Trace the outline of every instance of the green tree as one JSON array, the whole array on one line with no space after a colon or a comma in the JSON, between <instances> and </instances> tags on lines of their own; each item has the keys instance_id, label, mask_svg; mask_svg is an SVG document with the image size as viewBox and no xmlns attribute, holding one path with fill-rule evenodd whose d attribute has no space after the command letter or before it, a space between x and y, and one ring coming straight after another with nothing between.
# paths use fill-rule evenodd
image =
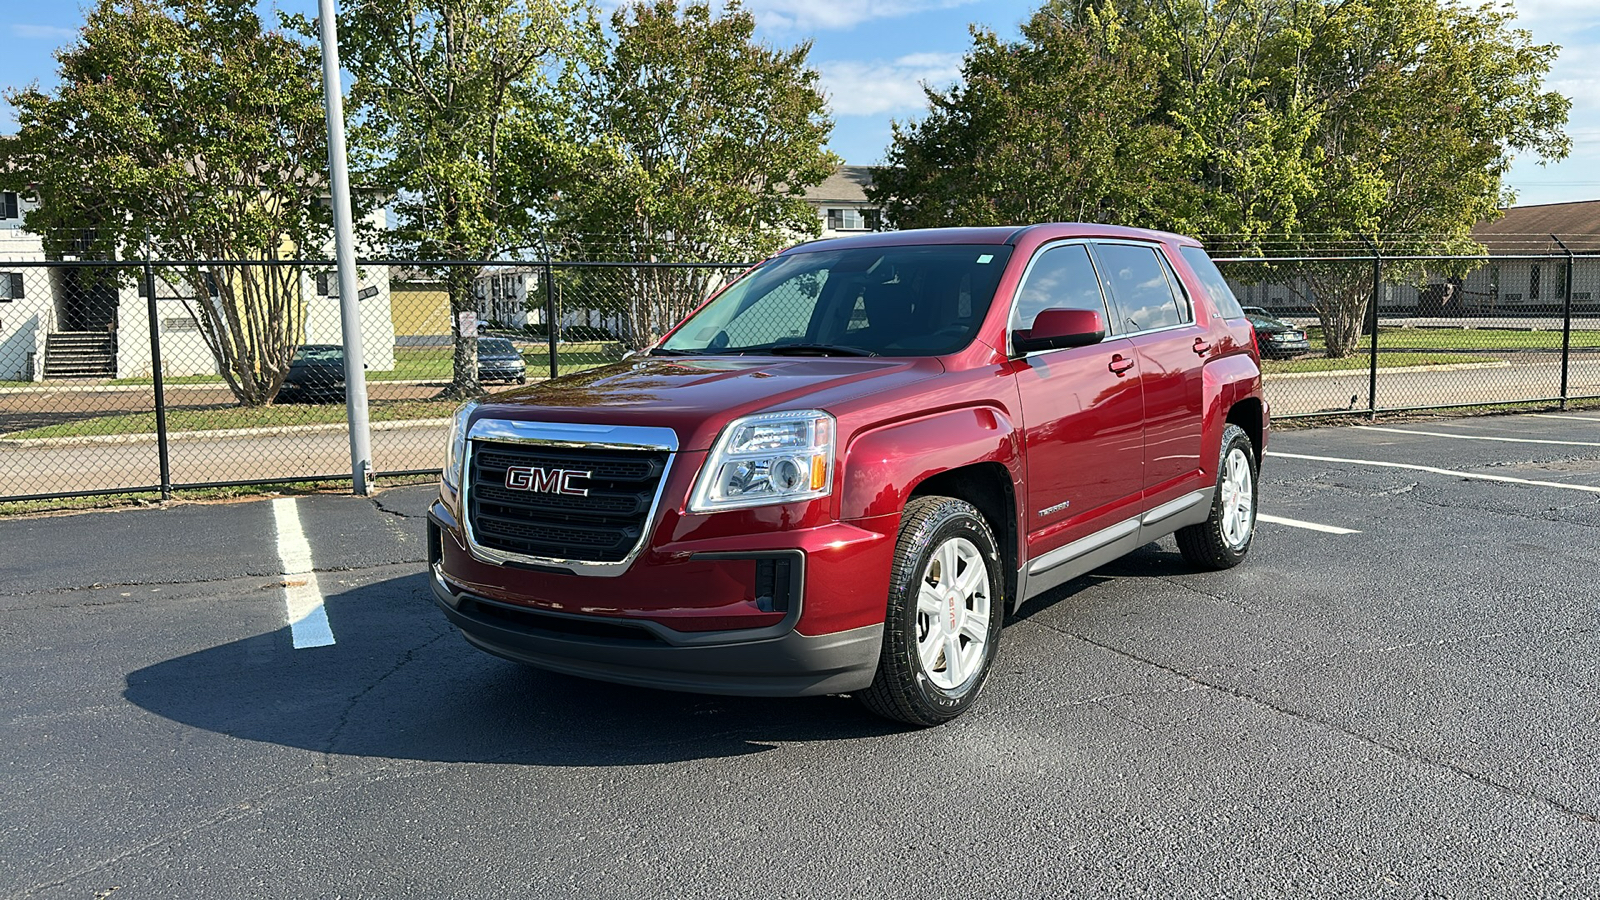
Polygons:
<instances>
[{"instance_id":1,"label":"green tree","mask_svg":"<svg viewBox=\"0 0 1600 900\"><path fill-rule=\"evenodd\" d=\"M557 221L575 251L590 256L665 262L755 261L820 228L816 213L802 200L805 189L826 179L840 161L823 148L832 128L816 72L808 66L809 42L783 50L754 40L754 18L735 1L717 13L707 4L660 0L650 5L625 6L614 13L604 52L576 86L585 149L561 195ZM632 269L622 291L630 333L621 337L640 348L680 319L721 276L715 269Z\"/></svg>"},{"instance_id":2,"label":"green tree","mask_svg":"<svg viewBox=\"0 0 1600 900\"><path fill-rule=\"evenodd\" d=\"M18 112L19 135L7 144L0 175L9 188L34 187L42 204L27 217L27 228L43 236L51 253L104 258L136 253L186 260L267 260L325 244L328 223L320 199L327 156L317 50L263 27L252 0L102 0L91 8L77 41L56 53L61 85L48 93L34 86L5 93ZM305 311L298 268L254 265L223 265L172 270L190 289L192 313L222 375L242 404L265 405L275 397L303 331Z\"/></svg>"},{"instance_id":3,"label":"green tree","mask_svg":"<svg viewBox=\"0 0 1600 900\"><path fill-rule=\"evenodd\" d=\"M1511 199L1500 181L1516 152L1559 160L1569 149L1563 130L1569 102L1542 85L1558 47L1535 44L1508 8L1470 7L1445 0L1329 0L1287 5L1265 0L1056 0L1035 13L1019 42L1005 45L979 32L961 83L947 92L929 92L932 110L924 121L898 128L874 197L905 225L970 220L1018 222L1077 218L1225 236L1230 250L1260 251L1266 238L1277 253L1308 252L1370 236L1388 251L1471 247L1469 228ZM1362 267L1335 264L1303 268L1333 356L1349 355L1357 344L1371 295ZM1049 154L1002 152L1057 124ZM1034 185L1047 202L1015 197L995 185ZM1097 107L1115 112L1104 126L1082 127ZM1077 166L1095 173L1076 182L1052 176ZM1007 72L991 90L982 78Z\"/></svg>"},{"instance_id":4,"label":"green tree","mask_svg":"<svg viewBox=\"0 0 1600 900\"><path fill-rule=\"evenodd\" d=\"M931 110L922 120L895 124L885 166L876 169L869 197L880 204L885 221L899 228L1006 224L1058 220L1136 224L1155 220L1191 203L1192 185L1165 175L1176 165L1178 130L1161 114L1161 60L1111 17L1097 30L1046 6L1023 25L1020 41L1002 42L993 32L973 29L973 49L966 55L960 80L946 91L924 88ZM1084 20L1100 25L1092 10Z\"/></svg>"},{"instance_id":5,"label":"green tree","mask_svg":"<svg viewBox=\"0 0 1600 900\"><path fill-rule=\"evenodd\" d=\"M595 37L578 16L584 0L357 0L346 3L340 22L342 61L356 79L351 91L353 164L368 183L395 196L394 250L424 259L486 260L532 244L562 172L569 170L576 153L571 134L569 108L556 88L566 71L583 60ZM481 392L477 375L477 339L460 333L460 313L477 309L472 286L480 271L474 266L451 266L441 271L449 292L455 336L451 396L468 398Z\"/></svg>"}]
</instances>

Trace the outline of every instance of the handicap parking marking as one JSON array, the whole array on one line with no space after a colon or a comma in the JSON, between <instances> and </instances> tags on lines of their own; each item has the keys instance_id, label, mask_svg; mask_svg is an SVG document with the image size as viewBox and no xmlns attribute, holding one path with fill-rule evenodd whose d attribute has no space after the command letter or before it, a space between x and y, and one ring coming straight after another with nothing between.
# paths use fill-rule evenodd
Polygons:
<instances>
[{"instance_id":1,"label":"handicap parking marking","mask_svg":"<svg viewBox=\"0 0 1600 900\"><path fill-rule=\"evenodd\" d=\"M1414 430L1374 426L1351 426L1356 430L1380 432L1409 435L1435 437L1463 440L1549 445L1595 447L1600 447L1600 442L1569 441L1454 433Z\"/></svg>"},{"instance_id":2,"label":"handicap parking marking","mask_svg":"<svg viewBox=\"0 0 1600 900\"><path fill-rule=\"evenodd\" d=\"M1363 533L1358 530L1270 515L1257 512L1256 520L1261 522L1337 535L1346 535Z\"/></svg>"},{"instance_id":3,"label":"handicap parking marking","mask_svg":"<svg viewBox=\"0 0 1600 900\"><path fill-rule=\"evenodd\" d=\"M272 502L287 621L291 629L294 648L299 649L331 645L335 643L319 582L313 568L311 551L300 520L297 500L293 498L276 498Z\"/></svg>"},{"instance_id":4,"label":"handicap parking marking","mask_svg":"<svg viewBox=\"0 0 1600 900\"><path fill-rule=\"evenodd\" d=\"M1600 486L1595 486L1524 479L1507 476L1462 471L1422 465L1371 460L1319 456L1271 451L1267 451L1266 456L1278 458L1419 471L1454 477L1467 480L1478 480L1535 486L1600 494Z\"/></svg>"}]
</instances>

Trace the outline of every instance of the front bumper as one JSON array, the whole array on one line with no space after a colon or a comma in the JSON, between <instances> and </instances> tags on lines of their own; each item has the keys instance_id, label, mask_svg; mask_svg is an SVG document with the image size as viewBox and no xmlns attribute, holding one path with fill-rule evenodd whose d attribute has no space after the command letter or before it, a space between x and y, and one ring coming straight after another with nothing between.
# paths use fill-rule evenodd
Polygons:
<instances>
[{"instance_id":1,"label":"front bumper","mask_svg":"<svg viewBox=\"0 0 1600 900\"><path fill-rule=\"evenodd\" d=\"M622 624L593 617L553 613L501 602L452 588L437 561L430 566L430 581L435 602L470 643L497 656L561 673L644 687L716 694L754 696L797 696L857 691L871 684L882 642L882 624L827 635L807 636L789 628L761 630L772 636L753 640L749 631L681 633L642 620Z\"/></svg>"},{"instance_id":2,"label":"front bumper","mask_svg":"<svg viewBox=\"0 0 1600 900\"><path fill-rule=\"evenodd\" d=\"M472 555L451 509L436 500L429 513L429 574L435 601L468 641L491 654L563 673L649 687L733 695L793 696L854 691L870 685L880 655L892 536L840 522L784 531L690 538L669 528L621 573L611 577L588 576L543 567L494 564Z\"/></svg>"}]
</instances>

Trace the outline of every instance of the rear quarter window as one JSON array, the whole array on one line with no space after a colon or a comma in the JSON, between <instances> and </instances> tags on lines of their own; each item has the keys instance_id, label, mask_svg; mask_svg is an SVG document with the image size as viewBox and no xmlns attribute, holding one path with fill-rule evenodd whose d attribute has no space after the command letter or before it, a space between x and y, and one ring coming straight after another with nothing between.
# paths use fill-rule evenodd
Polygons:
<instances>
[{"instance_id":1,"label":"rear quarter window","mask_svg":"<svg viewBox=\"0 0 1600 900\"><path fill-rule=\"evenodd\" d=\"M1180 250L1181 255L1196 275L1215 311L1228 319L1243 317L1245 313L1220 270L1201 247L1183 246Z\"/></svg>"}]
</instances>

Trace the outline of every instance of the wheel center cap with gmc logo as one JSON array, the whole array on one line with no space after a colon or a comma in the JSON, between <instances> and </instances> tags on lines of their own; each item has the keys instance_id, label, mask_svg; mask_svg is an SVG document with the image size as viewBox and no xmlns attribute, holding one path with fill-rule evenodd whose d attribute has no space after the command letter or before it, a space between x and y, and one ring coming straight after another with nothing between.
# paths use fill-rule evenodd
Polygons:
<instances>
[{"instance_id":1,"label":"wheel center cap with gmc logo","mask_svg":"<svg viewBox=\"0 0 1600 900\"><path fill-rule=\"evenodd\" d=\"M577 479L589 479L593 474L589 471L584 471L525 466L511 466L506 469L505 485L506 489L586 497L589 493L588 489L574 486L573 481Z\"/></svg>"}]
</instances>

